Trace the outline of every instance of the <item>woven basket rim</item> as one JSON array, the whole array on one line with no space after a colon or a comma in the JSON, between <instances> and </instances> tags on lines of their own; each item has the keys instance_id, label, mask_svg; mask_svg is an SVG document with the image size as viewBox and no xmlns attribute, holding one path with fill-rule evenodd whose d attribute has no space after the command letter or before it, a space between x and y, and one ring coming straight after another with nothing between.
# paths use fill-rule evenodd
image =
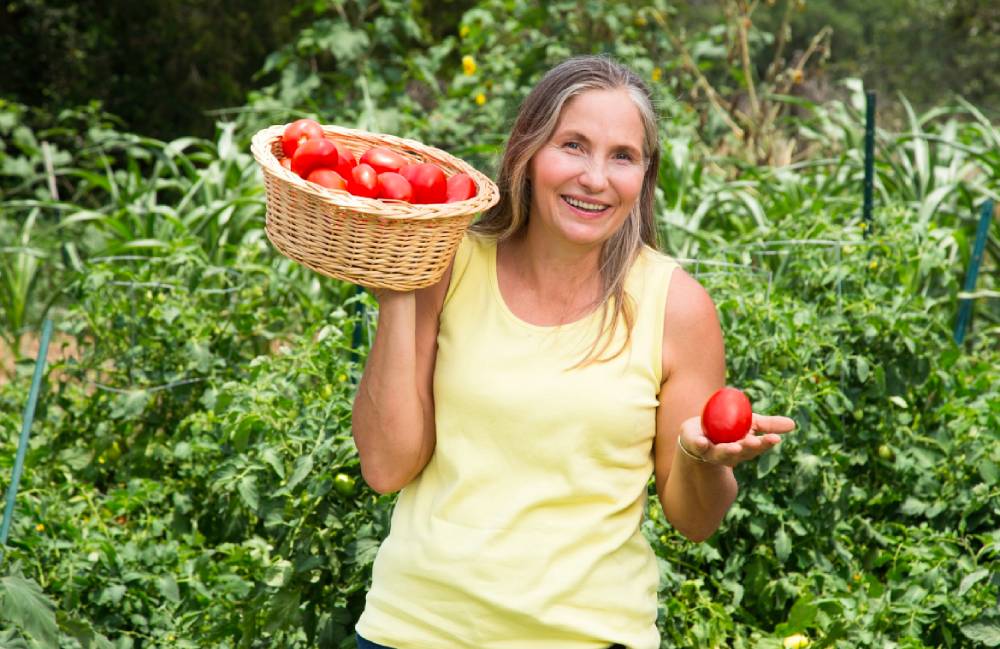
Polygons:
<instances>
[{"instance_id":1,"label":"woven basket rim","mask_svg":"<svg viewBox=\"0 0 1000 649\"><path fill-rule=\"evenodd\" d=\"M480 213L499 202L499 189L490 178L460 158L440 149L409 138L334 125L321 125L325 134L335 141L339 139L358 142L366 142L368 146L385 146L412 159L414 154L426 161L438 164L448 177L460 172L468 173L477 187L477 195L467 200L448 203L418 204L386 199L372 199L353 195L343 191L333 190L309 182L283 166L273 152L287 124L276 124L261 129L252 137L251 152L263 171L284 183L289 183L340 210L350 210L366 217L384 219L431 220Z\"/></svg>"}]
</instances>

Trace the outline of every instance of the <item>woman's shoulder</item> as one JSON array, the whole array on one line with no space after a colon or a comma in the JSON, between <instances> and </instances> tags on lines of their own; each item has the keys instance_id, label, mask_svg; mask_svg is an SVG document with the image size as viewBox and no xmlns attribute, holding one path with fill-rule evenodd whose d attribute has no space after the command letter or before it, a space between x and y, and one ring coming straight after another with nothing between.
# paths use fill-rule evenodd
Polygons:
<instances>
[{"instance_id":1,"label":"woman's shoulder","mask_svg":"<svg viewBox=\"0 0 1000 649\"><path fill-rule=\"evenodd\" d=\"M674 331L711 325L718 321L715 306L708 292L697 279L687 272L682 264L675 258L650 246L644 246L640 253L639 260L643 274L648 278L659 278L653 282L656 291L661 292L661 302L665 317L665 331Z\"/></svg>"},{"instance_id":2,"label":"woman's shoulder","mask_svg":"<svg viewBox=\"0 0 1000 649\"><path fill-rule=\"evenodd\" d=\"M460 241L450 266L448 288L445 297L445 303L449 301L459 284L470 274L475 274L475 268L483 266L491 250L496 244L492 238L482 235L471 230L467 230Z\"/></svg>"}]
</instances>

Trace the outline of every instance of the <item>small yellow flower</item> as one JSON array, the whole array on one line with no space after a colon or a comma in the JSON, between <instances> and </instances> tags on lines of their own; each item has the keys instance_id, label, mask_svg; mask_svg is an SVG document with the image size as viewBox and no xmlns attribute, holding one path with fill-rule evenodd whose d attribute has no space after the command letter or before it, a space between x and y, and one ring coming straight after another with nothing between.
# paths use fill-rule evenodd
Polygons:
<instances>
[{"instance_id":1,"label":"small yellow flower","mask_svg":"<svg viewBox=\"0 0 1000 649\"><path fill-rule=\"evenodd\" d=\"M792 73L792 82L797 85L802 83L804 79L804 75L801 69L795 69Z\"/></svg>"},{"instance_id":2,"label":"small yellow flower","mask_svg":"<svg viewBox=\"0 0 1000 649\"><path fill-rule=\"evenodd\" d=\"M40 532L44 532L45 528L44 524L42 523L38 523L35 527L36 531L40 533Z\"/></svg>"},{"instance_id":3,"label":"small yellow flower","mask_svg":"<svg viewBox=\"0 0 1000 649\"><path fill-rule=\"evenodd\" d=\"M868 266L870 270L875 270L878 268L878 261L876 260L871 260Z\"/></svg>"},{"instance_id":4,"label":"small yellow flower","mask_svg":"<svg viewBox=\"0 0 1000 649\"><path fill-rule=\"evenodd\" d=\"M859 224L859 228L863 231L867 229L867 224L866 222L862 222Z\"/></svg>"},{"instance_id":5,"label":"small yellow flower","mask_svg":"<svg viewBox=\"0 0 1000 649\"><path fill-rule=\"evenodd\" d=\"M464 39L464 38L468 37L470 33L470 29L468 25L461 25L459 32L460 38Z\"/></svg>"},{"instance_id":6,"label":"small yellow flower","mask_svg":"<svg viewBox=\"0 0 1000 649\"><path fill-rule=\"evenodd\" d=\"M634 24L638 27L644 27L647 25L647 21L645 17L641 15L637 15L634 19Z\"/></svg>"},{"instance_id":7,"label":"small yellow flower","mask_svg":"<svg viewBox=\"0 0 1000 649\"><path fill-rule=\"evenodd\" d=\"M662 69L658 67L654 67L651 74L651 78L654 83L660 81L662 74Z\"/></svg>"},{"instance_id":8,"label":"small yellow flower","mask_svg":"<svg viewBox=\"0 0 1000 649\"><path fill-rule=\"evenodd\" d=\"M481 106L485 104L486 102L486 95L480 92L476 95L475 100L476 104Z\"/></svg>"},{"instance_id":9,"label":"small yellow flower","mask_svg":"<svg viewBox=\"0 0 1000 649\"><path fill-rule=\"evenodd\" d=\"M103 465L104 463L105 465L105 458L102 454L98 459L98 463Z\"/></svg>"},{"instance_id":10,"label":"small yellow flower","mask_svg":"<svg viewBox=\"0 0 1000 649\"><path fill-rule=\"evenodd\" d=\"M861 580L862 578L860 574L859 573L855 573L853 576L853 580L856 582L862 581Z\"/></svg>"},{"instance_id":11,"label":"small yellow flower","mask_svg":"<svg viewBox=\"0 0 1000 649\"><path fill-rule=\"evenodd\" d=\"M801 634L794 634L783 639L783 649L803 649L809 646L810 642L808 638Z\"/></svg>"},{"instance_id":12,"label":"small yellow flower","mask_svg":"<svg viewBox=\"0 0 1000 649\"><path fill-rule=\"evenodd\" d=\"M343 374L343 373L338 376L338 381L344 383L342 382L346 382L347 378L346 374Z\"/></svg>"},{"instance_id":13,"label":"small yellow flower","mask_svg":"<svg viewBox=\"0 0 1000 649\"><path fill-rule=\"evenodd\" d=\"M468 76L472 76L476 71L477 67L476 63L474 59L471 55L465 55L462 59L462 65L464 74Z\"/></svg>"}]
</instances>

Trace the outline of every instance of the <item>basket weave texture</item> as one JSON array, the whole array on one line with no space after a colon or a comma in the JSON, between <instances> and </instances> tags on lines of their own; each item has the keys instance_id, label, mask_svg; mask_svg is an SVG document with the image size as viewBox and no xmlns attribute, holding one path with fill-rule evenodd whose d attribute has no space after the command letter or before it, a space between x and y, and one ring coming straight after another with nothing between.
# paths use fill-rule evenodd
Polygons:
<instances>
[{"instance_id":1,"label":"basket weave texture","mask_svg":"<svg viewBox=\"0 0 1000 649\"><path fill-rule=\"evenodd\" d=\"M413 140L330 125L323 125L324 134L340 147L346 147L356 158L375 145L389 148L414 163L429 162L437 164L448 177L460 172L468 173L476 185L477 195L465 201L441 204L412 204L401 201L371 199L329 189L306 181L281 165L282 153L281 138L285 125L274 125L258 131L252 139L251 152L262 169L266 191L266 233L273 245L284 255L321 274L364 286L405 291L429 286L441 278L474 216L497 203L499 195L496 185L486 176L460 159L441 150Z\"/></svg>"}]
</instances>

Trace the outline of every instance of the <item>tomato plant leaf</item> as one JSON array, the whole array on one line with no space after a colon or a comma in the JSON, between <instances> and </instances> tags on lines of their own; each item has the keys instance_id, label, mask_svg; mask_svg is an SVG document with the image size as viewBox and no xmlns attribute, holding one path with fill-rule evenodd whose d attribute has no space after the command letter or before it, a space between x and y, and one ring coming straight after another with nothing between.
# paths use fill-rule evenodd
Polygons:
<instances>
[{"instance_id":1,"label":"tomato plant leaf","mask_svg":"<svg viewBox=\"0 0 1000 649\"><path fill-rule=\"evenodd\" d=\"M259 506L259 498L257 486L256 476L252 475L246 475L238 482L238 491L244 504L250 509L256 511Z\"/></svg>"},{"instance_id":2,"label":"tomato plant leaf","mask_svg":"<svg viewBox=\"0 0 1000 649\"><path fill-rule=\"evenodd\" d=\"M43 646L57 646L57 627L55 615L55 606L35 581L18 575L8 575L0 579L0 618L21 628Z\"/></svg>"},{"instance_id":3,"label":"tomato plant leaf","mask_svg":"<svg viewBox=\"0 0 1000 649\"><path fill-rule=\"evenodd\" d=\"M985 616L973 622L961 626L961 633L971 640L979 642L988 647L995 647L1000 646L1000 619L994 616Z\"/></svg>"},{"instance_id":4,"label":"tomato plant leaf","mask_svg":"<svg viewBox=\"0 0 1000 649\"><path fill-rule=\"evenodd\" d=\"M780 562L784 563L787 560L791 553L792 547L792 543L790 535L786 531L783 525L778 531L775 537L774 545L775 553Z\"/></svg>"},{"instance_id":5,"label":"tomato plant leaf","mask_svg":"<svg viewBox=\"0 0 1000 649\"><path fill-rule=\"evenodd\" d=\"M974 585L986 577L991 573L986 569L980 569L969 574L961 580L957 594L960 597L964 596Z\"/></svg>"}]
</instances>

